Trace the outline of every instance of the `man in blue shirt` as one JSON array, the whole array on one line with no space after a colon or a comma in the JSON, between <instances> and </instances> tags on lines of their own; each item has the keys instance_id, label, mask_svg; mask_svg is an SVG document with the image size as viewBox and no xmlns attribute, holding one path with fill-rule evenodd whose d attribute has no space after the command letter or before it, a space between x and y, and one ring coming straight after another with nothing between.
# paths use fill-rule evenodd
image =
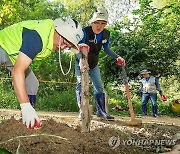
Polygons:
<instances>
[{"instance_id":1,"label":"man in blue shirt","mask_svg":"<svg viewBox=\"0 0 180 154\"><path fill-rule=\"evenodd\" d=\"M89 71L90 78L93 86L95 99L96 101L96 107L97 111L96 115L99 117L104 118L109 120L114 119L114 117L108 114L105 109L105 95L103 89L100 72L98 65L99 51L100 53L102 46L103 48L105 53L116 59L121 62L122 65L125 65L125 62L123 58L122 58L114 52L109 48L110 35L109 31L105 29L106 24L107 26L108 17L108 13L106 9L104 8L99 8L99 9L95 11L93 16L90 22L91 26L86 27L83 29L84 35L83 39L79 42L84 43L88 45L90 48L88 55L88 62L90 70ZM75 63L75 70L77 81L76 89L76 93L78 105L80 109L79 118L81 118L81 69L79 63L82 56L80 52L77 56Z\"/></svg>"},{"instance_id":2,"label":"man in blue shirt","mask_svg":"<svg viewBox=\"0 0 180 154\"><path fill-rule=\"evenodd\" d=\"M147 70L142 70L140 74L142 75L143 79L141 80L141 84L140 91L142 98L142 116L148 115L147 114L147 109L146 105L147 105L149 99L150 99L152 104L152 108L153 116L156 117L157 117L157 90L159 91L159 95L160 93L162 100L163 98L162 90L161 89L158 81L155 77L151 76L150 75L151 72Z\"/></svg>"}]
</instances>

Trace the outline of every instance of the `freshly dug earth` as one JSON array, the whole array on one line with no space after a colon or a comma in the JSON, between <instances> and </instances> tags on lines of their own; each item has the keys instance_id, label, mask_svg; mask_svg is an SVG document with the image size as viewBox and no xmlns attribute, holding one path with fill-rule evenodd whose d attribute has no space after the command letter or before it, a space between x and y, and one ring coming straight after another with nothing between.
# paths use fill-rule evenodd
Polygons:
<instances>
[{"instance_id":1,"label":"freshly dug earth","mask_svg":"<svg viewBox=\"0 0 180 154\"><path fill-rule=\"evenodd\" d=\"M112 141L113 137L119 137L120 141L132 139L132 138L137 140L144 139L150 139L154 140L161 139L171 139L173 135L179 132L179 127L175 126L168 126L153 124L146 124L136 128L132 127L129 129L122 127L122 123L119 125L117 122L117 127L121 125L121 128L124 128L124 131L118 129L105 127L99 128L93 130L89 133L81 133L79 127L74 128L69 126L65 124L59 123L51 119L43 121L41 128L33 130L29 130L22 123L22 121L12 118L8 120L3 120L0 124L0 148L5 148L12 153L16 153L17 148L21 153L36 154L61 154L59 153L68 154L73 153L77 154L81 153L85 153L108 154L114 154L118 153L123 154L148 154L158 152L162 152L166 151L171 150L172 146L167 147L148 145L141 146L131 145L133 144L126 145L120 144L116 147L112 145L117 145L117 140ZM132 129L135 133L132 133ZM54 134L56 136L50 136ZM29 136L34 135L35 136Z\"/></svg>"}]
</instances>

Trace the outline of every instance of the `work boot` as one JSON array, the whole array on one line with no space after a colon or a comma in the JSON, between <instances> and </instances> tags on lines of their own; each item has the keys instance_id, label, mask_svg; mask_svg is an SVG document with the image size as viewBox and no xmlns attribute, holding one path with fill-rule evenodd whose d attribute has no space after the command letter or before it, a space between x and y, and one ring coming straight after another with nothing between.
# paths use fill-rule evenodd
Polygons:
<instances>
[{"instance_id":1,"label":"work boot","mask_svg":"<svg viewBox=\"0 0 180 154\"><path fill-rule=\"evenodd\" d=\"M146 104L143 104L142 107L142 116L146 116L147 114L147 109Z\"/></svg>"},{"instance_id":2,"label":"work boot","mask_svg":"<svg viewBox=\"0 0 180 154\"><path fill-rule=\"evenodd\" d=\"M98 93L100 94L95 94L96 105L97 113L97 115L96 113L97 117L103 118L109 120L113 120L114 118L114 117L110 115L107 113L106 114L105 107L105 94L103 93Z\"/></svg>"},{"instance_id":3,"label":"work boot","mask_svg":"<svg viewBox=\"0 0 180 154\"><path fill-rule=\"evenodd\" d=\"M76 96L79 109L79 112L78 119L81 119L82 115L81 104L81 93L78 91L76 91Z\"/></svg>"},{"instance_id":4,"label":"work boot","mask_svg":"<svg viewBox=\"0 0 180 154\"><path fill-rule=\"evenodd\" d=\"M157 117L157 105L152 105L152 107L153 117Z\"/></svg>"},{"instance_id":5,"label":"work boot","mask_svg":"<svg viewBox=\"0 0 180 154\"><path fill-rule=\"evenodd\" d=\"M35 108L36 100L36 95L28 95L29 100L31 105L32 105L33 108Z\"/></svg>"}]
</instances>

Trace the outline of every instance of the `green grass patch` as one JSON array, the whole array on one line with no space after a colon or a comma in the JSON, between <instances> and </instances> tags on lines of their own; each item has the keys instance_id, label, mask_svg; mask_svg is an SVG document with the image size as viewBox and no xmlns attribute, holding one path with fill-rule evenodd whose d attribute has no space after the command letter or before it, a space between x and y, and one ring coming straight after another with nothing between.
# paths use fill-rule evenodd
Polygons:
<instances>
[{"instance_id":1,"label":"green grass patch","mask_svg":"<svg viewBox=\"0 0 180 154\"><path fill-rule=\"evenodd\" d=\"M79 110L77 103L75 91L75 85L73 84L62 84L48 83L44 83L40 82L40 85L37 97L36 108L36 110L48 111L67 112L78 112ZM108 108L110 114L120 116L129 116L128 99L127 101L124 85L116 86L109 84L106 88L109 100ZM18 103L14 93L11 81L8 80L6 81L1 80L0 89L0 100L1 108L19 109L19 103ZM131 94L132 102L134 109L134 111L136 115L140 115L141 113L141 98L139 95L139 91L138 86L136 86L130 85ZM158 107L158 114L161 115L176 116L180 116L180 114L179 113L175 113L171 110L170 103L172 102L162 102L158 93L158 101L157 99ZM90 86L90 98L89 102L94 106L94 113L96 113L95 103L94 96L92 88L92 86ZM151 103L150 100L147 105L148 113L150 115L152 114L152 110ZM122 110L118 110L114 109L118 106L121 106Z\"/></svg>"}]
</instances>

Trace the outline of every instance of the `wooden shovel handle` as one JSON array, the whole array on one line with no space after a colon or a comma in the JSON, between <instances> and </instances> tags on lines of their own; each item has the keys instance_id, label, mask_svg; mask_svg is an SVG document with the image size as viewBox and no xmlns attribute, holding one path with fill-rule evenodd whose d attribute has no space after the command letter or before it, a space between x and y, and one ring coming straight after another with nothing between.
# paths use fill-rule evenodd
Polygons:
<instances>
[{"instance_id":1,"label":"wooden shovel handle","mask_svg":"<svg viewBox=\"0 0 180 154\"><path fill-rule=\"evenodd\" d=\"M124 65L122 65L122 72L125 84L126 95L128 100L128 104L130 113L131 119L135 119L134 111L133 108L131 100L131 96L128 84L127 74L126 73Z\"/></svg>"}]
</instances>

